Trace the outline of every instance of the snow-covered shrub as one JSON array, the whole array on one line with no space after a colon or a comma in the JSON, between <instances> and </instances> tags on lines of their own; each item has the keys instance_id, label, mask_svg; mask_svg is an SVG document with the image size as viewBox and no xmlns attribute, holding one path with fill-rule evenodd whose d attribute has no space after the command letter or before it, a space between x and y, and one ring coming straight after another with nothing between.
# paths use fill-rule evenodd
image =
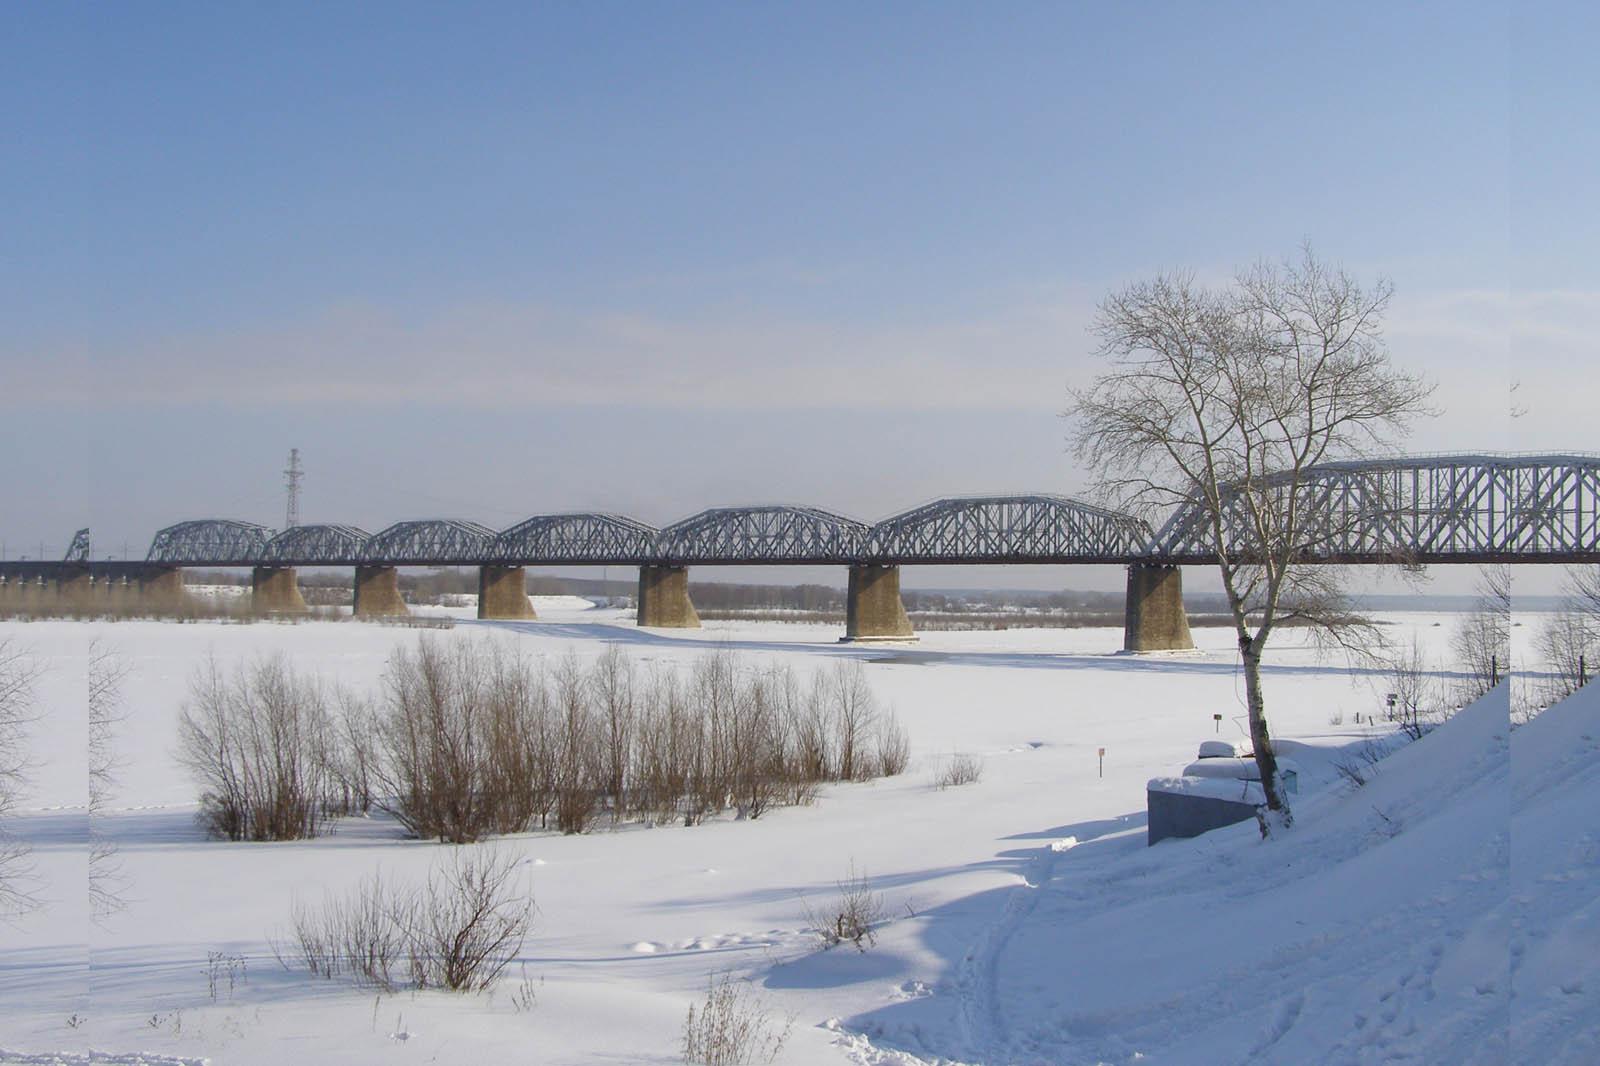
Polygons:
<instances>
[{"instance_id":1,"label":"snow-covered shrub","mask_svg":"<svg viewBox=\"0 0 1600 1066\"><path fill-rule=\"evenodd\" d=\"M549 711L546 684L527 661L492 643L461 643L450 647L423 637L414 650L398 649L389 662L382 701L376 715L378 757L368 769L379 793L378 801L415 835L465 844L493 833L521 831L551 807Z\"/></svg>"},{"instance_id":2,"label":"snow-covered shrub","mask_svg":"<svg viewBox=\"0 0 1600 1066\"><path fill-rule=\"evenodd\" d=\"M128 665L98 638L90 641L87 669L89 816L88 889L91 915L96 921L104 920L125 906L122 894L126 881L113 843L101 830L100 819L115 787L118 762L116 747L116 728L123 716L120 708L122 683L127 673Z\"/></svg>"},{"instance_id":3,"label":"snow-covered shrub","mask_svg":"<svg viewBox=\"0 0 1600 1066\"><path fill-rule=\"evenodd\" d=\"M601 779L604 773L601 749L601 731L595 711L590 681L575 655L563 660L555 673L553 698L554 720L549 743L553 744L555 765L555 808L557 828L568 834L582 833L590 828L599 810Z\"/></svg>"},{"instance_id":4,"label":"snow-covered shrub","mask_svg":"<svg viewBox=\"0 0 1600 1066\"><path fill-rule=\"evenodd\" d=\"M312 974L328 978L346 976L388 991L402 985L420 989L479 990L491 984L519 952L532 925L533 898L517 880L518 859L507 854L463 849L433 869L422 888L405 888L374 874L344 897L328 896L317 909L297 902L291 914L292 943L275 949L285 966L296 961Z\"/></svg>"},{"instance_id":5,"label":"snow-covered shrub","mask_svg":"<svg viewBox=\"0 0 1600 1066\"><path fill-rule=\"evenodd\" d=\"M28 764L27 743L28 727L33 720L33 686L38 674L38 667L10 638L0 640L0 817L8 813L25 781Z\"/></svg>"},{"instance_id":6,"label":"snow-covered shrub","mask_svg":"<svg viewBox=\"0 0 1600 1066\"><path fill-rule=\"evenodd\" d=\"M408 925L412 981L419 988L437 987L455 991L472 991L488 987L518 954L532 923L534 908L532 896L516 877L520 860L510 853L464 850L452 852L450 859L433 870L423 891L415 899L415 909Z\"/></svg>"},{"instance_id":7,"label":"snow-covered shrub","mask_svg":"<svg viewBox=\"0 0 1600 1066\"><path fill-rule=\"evenodd\" d=\"M1510 676L1511 582L1510 569L1503 565L1483 567L1477 586L1478 596L1473 610L1459 619L1451 636L1451 645L1456 661L1455 666L1465 674L1461 684L1460 698L1465 702L1486 694L1502 679Z\"/></svg>"},{"instance_id":8,"label":"snow-covered shrub","mask_svg":"<svg viewBox=\"0 0 1600 1066\"><path fill-rule=\"evenodd\" d=\"M792 1027L792 1019L778 1029L771 1010L747 984L725 975L708 981L707 996L698 1011L691 1004L684 1026L682 1060L688 1066L737 1066L750 1063L772 1063L779 1055Z\"/></svg>"},{"instance_id":9,"label":"snow-covered shrub","mask_svg":"<svg viewBox=\"0 0 1600 1066\"><path fill-rule=\"evenodd\" d=\"M349 699L338 741L326 759L345 809L370 801L390 811L412 834L460 843L551 824L566 833L586 832L608 808L614 824L627 818L694 825L731 808L742 817L758 818L776 804L810 802L820 782L864 779L905 768L909 743L896 717L881 715L858 662L802 685L788 668L754 670L726 649L699 659L686 678L661 666L642 681L623 652L612 648L588 666L572 654L547 671L493 643L445 645L424 638L391 657L381 698L373 708Z\"/></svg>"},{"instance_id":10,"label":"snow-covered shrub","mask_svg":"<svg viewBox=\"0 0 1600 1066\"><path fill-rule=\"evenodd\" d=\"M838 662L830 678L829 694L832 704L837 760L837 777L842 780L860 780L873 776L870 741L878 714L876 701L865 677L865 670L861 661L853 659Z\"/></svg>"},{"instance_id":11,"label":"snow-covered shrub","mask_svg":"<svg viewBox=\"0 0 1600 1066\"><path fill-rule=\"evenodd\" d=\"M892 710L879 721L876 742L876 770L882 776L895 776L903 772L909 763L910 753L909 735Z\"/></svg>"},{"instance_id":12,"label":"snow-covered shrub","mask_svg":"<svg viewBox=\"0 0 1600 1066\"><path fill-rule=\"evenodd\" d=\"M214 661L193 679L179 722L179 758L201 786L199 819L209 832L225 839L259 841L301 839L317 835L324 827L329 801L334 792L334 778L325 760L335 730L325 694L314 678L296 674L283 656L257 660L225 678Z\"/></svg>"},{"instance_id":13,"label":"snow-covered shrub","mask_svg":"<svg viewBox=\"0 0 1600 1066\"><path fill-rule=\"evenodd\" d=\"M941 766L935 777L935 786L940 790L978 782L981 778L984 768L984 763L982 759L970 753L957 753Z\"/></svg>"},{"instance_id":14,"label":"snow-covered shrub","mask_svg":"<svg viewBox=\"0 0 1600 1066\"><path fill-rule=\"evenodd\" d=\"M10 639L0 640L0 821L8 814L26 780L29 763L28 748L28 729L34 718L34 684L39 672L39 665ZM19 915L32 909L38 901L33 892L27 846L6 836L4 824L0 824L0 917Z\"/></svg>"},{"instance_id":15,"label":"snow-covered shrub","mask_svg":"<svg viewBox=\"0 0 1600 1066\"><path fill-rule=\"evenodd\" d=\"M850 941L862 953L876 943L875 927L884 920L886 912L885 903L881 894L873 891L865 872L858 873L852 861L846 877L836 883L838 894L832 902L820 911L813 908L809 902L803 903L804 921L826 948Z\"/></svg>"}]
</instances>

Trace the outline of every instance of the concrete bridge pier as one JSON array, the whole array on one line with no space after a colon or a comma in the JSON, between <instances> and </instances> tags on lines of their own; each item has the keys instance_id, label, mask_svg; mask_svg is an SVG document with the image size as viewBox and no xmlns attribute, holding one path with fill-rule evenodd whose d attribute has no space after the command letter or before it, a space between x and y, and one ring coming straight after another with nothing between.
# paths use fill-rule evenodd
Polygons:
<instances>
[{"instance_id":1,"label":"concrete bridge pier","mask_svg":"<svg viewBox=\"0 0 1600 1066\"><path fill-rule=\"evenodd\" d=\"M275 567L259 566L252 569L252 609L259 613L307 613L309 608L298 588L295 569L291 567Z\"/></svg>"},{"instance_id":2,"label":"concrete bridge pier","mask_svg":"<svg viewBox=\"0 0 1600 1066\"><path fill-rule=\"evenodd\" d=\"M898 566L865 564L850 566L847 599L847 630L844 641L915 640L916 636L900 596L900 571Z\"/></svg>"},{"instance_id":3,"label":"concrete bridge pier","mask_svg":"<svg viewBox=\"0 0 1600 1066\"><path fill-rule=\"evenodd\" d=\"M188 601L181 568L156 566L141 572L138 582L138 602L142 608L159 613L175 613L182 610Z\"/></svg>"},{"instance_id":4,"label":"concrete bridge pier","mask_svg":"<svg viewBox=\"0 0 1600 1066\"><path fill-rule=\"evenodd\" d=\"M406 616L410 613L399 591L397 567L388 566L358 566L355 571L353 615L357 617L389 617Z\"/></svg>"},{"instance_id":5,"label":"concrete bridge pier","mask_svg":"<svg viewBox=\"0 0 1600 1066\"><path fill-rule=\"evenodd\" d=\"M1129 567L1126 598L1124 652L1137 652L1190 649L1194 647L1182 599L1182 571L1180 566L1159 564L1134 564Z\"/></svg>"},{"instance_id":6,"label":"concrete bridge pier","mask_svg":"<svg viewBox=\"0 0 1600 1066\"><path fill-rule=\"evenodd\" d=\"M662 565L643 565L640 569L638 596L637 624L642 627L677 628L700 628L700 620L688 592L687 567Z\"/></svg>"},{"instance_id":7,"label":"concrete bridge pier","mask_svg":"<svg viewBox=\"0 0 1600 1066\"><path fill-rule=\"evenodd\" d=\"M477 617L483 619L533 620L537 617L526 591L525 568L520 566L495 566L485 565L479 567L479 583Z\"/></svg>"}]
</instances>

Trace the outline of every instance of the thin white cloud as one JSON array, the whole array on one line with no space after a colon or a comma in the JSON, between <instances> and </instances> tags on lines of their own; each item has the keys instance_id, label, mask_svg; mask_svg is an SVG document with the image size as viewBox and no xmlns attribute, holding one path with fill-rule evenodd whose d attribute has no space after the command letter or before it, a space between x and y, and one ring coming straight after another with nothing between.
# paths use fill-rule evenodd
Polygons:
<instances>
[{"instance_id":1,"label":"thin white cloud","mask_svg":"<svg viewBox=\"0 0 1600 1066\"><path fill-rule=\"evenodd\" d=\"M1067 365L1086 357L1088 300L1011 308L978 318L924 323L856 324L736 315L673 319L636 313L568 314L541 308L461 307L411 322L379 309L345 308L277 329L170 338L111 353L81 345L10 361L6 396L38 404L74 407L137 403L164 406L210 403L256 406L425 403L489 408L600 405L725 409L774 408L902 409L1060 407Z\"/></svg>"},{"instance_id":2,"label":"thin white cloud","mask_svg":"<svg viewBox=\"0 0 1600 1066\"><path fill-rule=\"evenodd\" d=\"M148 340L117 347L77 344L11 356L0 374L0 403L72 412L111 405L168 409L200 404L276 410L419 405L497 410L592 406L721 411L836 409L840 410L1057 412L1065 406L1067 385L1085 382L1097 368L1089 325L1096 294L1060 288L1050 299L1030 294L983 313L870 322L812 319L746 310L675 317L622 310L584 314L537 306L465 305L417 316L371 307L344 307L281 326ZM1600 335L1600 292L1456 290L1399 295L1390 315L1388 337L1396 360L1437 380L1443 417L1418 427L1419 448L1579 446L1573 435L1588 426L1595 336ZM1519 380L1518 403L1533 415L1511 424L1508 389Z\"/></svg>"}]
</instances>

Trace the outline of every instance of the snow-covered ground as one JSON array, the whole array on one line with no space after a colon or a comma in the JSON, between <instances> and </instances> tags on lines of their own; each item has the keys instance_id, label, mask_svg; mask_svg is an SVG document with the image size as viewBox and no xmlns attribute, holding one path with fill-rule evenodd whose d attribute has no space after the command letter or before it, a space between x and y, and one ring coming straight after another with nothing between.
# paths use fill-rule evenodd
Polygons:
<instances>
[{"instance_id":1,"label":"snow-covered ground","mask_svg":"<svg viewBox=\"0 0 1600 1066\"><path fill-rule=\"evenodd\" d=\"M1264 845L1251 824L1145 847L1144 782L1182 770L1202 740L1242 736L1242 685L1227 630L1196 629L1197 653L1134 657L1116 654L1122 634L1108 629L928 633L914 646L842 646L834 627L716 622L697 632L640 631L620 612L546 600L535 623L475 623L462 608L437 640L512 640L536 655L593 657L616 641L639 662L685 663L730 643L753 664L788 662L804 675L841 655L863 658L879 701L894 708L911 735L913 764L901 777L827 788L816 805L699 826L512 836L493 845L520 857L539 912L521 957L493 993L385 995L281 968L268 942L286 928L291 902L345 889L375 871L420 880L446 849L402 838L387 819L345 819L332 836L298 844L230 844L204 840L194 825L195 788L173 759L176 720L191 676L209 656L224 667L272 651L353 688L375 687L390 650L419 637L413 628L350 622L300 624L0 623L0 632L43 662L32 785L13 824L48 887L49 906L0 931L0 1049L0 1061L75 1061L93 1048L113 1061L252 1063L677 1063L684 1015L715 973L749 978L776 1015L795 1019L780 1063L1600 1062L1600 700L1580 695L1510 734L1504 696L1491 696L1388 760L1363 789L1342 782L1333 765L1386 727L1365 724L1381 705L1382 679L1282 638L1268 659L1268 700L1273 726L1301 768L1296 830ZM91 637L128 664L118 738L121 770L107 830L118 845L128 907L97 927L86 914L84 679ZM872 950L819 950L804 928L806 901L825 902L853 863L885 897L889 918ZM1393 613L1389 633L1443 650L1450 616ZM941 761L956 751L983 757L980 782L941 791L931 784ZM231 992L207 979L209 953L244 958ZM537 998L530 1011L514 1002L525 981Z\"/></svg>"}]
</instances>

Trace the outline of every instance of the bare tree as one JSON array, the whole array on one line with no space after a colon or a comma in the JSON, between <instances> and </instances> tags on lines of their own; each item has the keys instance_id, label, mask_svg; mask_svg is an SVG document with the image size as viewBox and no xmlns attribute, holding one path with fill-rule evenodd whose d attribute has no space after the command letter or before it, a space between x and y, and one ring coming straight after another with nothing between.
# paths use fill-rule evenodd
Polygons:
<instances>
[{"instance_id":1,"label":"bare tree","mask_svg":"<svg viewBox=\"0 0 1600 1066\"><path fill-rule=\"evenodd\" d=\"M635 673L632 663L617 644L612 643L597 660L594 671L594 687L601 706L601 724L604 787L613 800L613 823L621 820L627 809L627 785L630 778L635 720Z\"/></svg>"},{"instance_id":2,"label":"bare tree","mask_svg":"<svg viewBox=\"0 0 1600 1066\"><path fill-rule=\"evenodd\" d=\"M1573 568L1568 571L1565 591L1574 608L1587 617L1596 625L1600 625L1600 565L1591 567Z\"/></svg>"},{"instance_id":3,"label":"bare tree","mask_svg":"<svg viewBox=\"0 0 1600 1066\"><path fill-rule=\"evenodd\" d=\"M227 678L213 659L194 677L178 723L178 760L189 770L201 790L198 820L215 836L236 841L292 840L316 836L324 831L333 783L324 759L333 725L323 689L314 676L297 674L285 656L278 654L241 667Z\"/></svg>"},{"instance_id":4,"label":"bare tree","mask_svg":"<svg viewBox=\"0 0 1600 1066\"><path fill-rule=\"evenodd\" d=\"M34 718L34 685L39 673L39 665L9 638L0 641L0 918L27 913L40 903L34 892L33 875L27 844L5 836L4 822L26 783L29 768L28 733Z\"/></svg>"},{"instance_id":5,"label":"bare tree","mask_svg":"<svg viewBox=\"0 0 1600 1066\"><path fill-rule=\"evenodd\" d=\"M126 906L122 894L125 882L114 844L105 834L100 823L116 783L116 729L123 717L121 706L121 686L128 673L128 664L97 638L90 642L87 677L90 842L88 882L91 916L101 922Z\"/></svg>"},{"instance_id":6,"label":"bare tree","mask_svg":"<svg viewBox=\"0 0 1600 1066\"><path fill-rule=\"evenodd\" d=\"M1200 286L1186 273L1130 285L1103 300L1094 326L1108 369L1086 388L1072 392L1073 441L1087 467L1102 472L1102 489L1126 507L1144 511L1191 502L1206 515L1205 539L1215 556L1243 662L1251 737L1270 812L1285 827L1293 823L1273 753L1260 671L1267 643L1277 626L1294 619L1334 631L1350 620L1331 574L1303 565L1327 532L1308 503L1308 474L1318 463L1382 452L1426 409L1431 386L1391 365L1381 329L1393 288L1385 281L1367 291L1343 270L1320 263L1306 245L1298 262L1256 265L1221 290Z\"/></svg>"},{"instance_id":7,"label":"bare tree","mask_svg":"<svg viewBox=\"0 0 1600 1066\"><path fill-rule=\"evenodd\" d=\"M1541 692L1536 693L1541 704L1550 705L1570 696L1587 683L1596 662L1596 651L1600 649L1600 642L1592 625L1584 615L1568 610L1559 610L1544 620L1534 638L1535 648L1550 673Z\"/></svg>"},{"instance_id":8,"label":"bare tree","mask_svg":"<svg viewBox=\"0 0 1600 1066\"><path fill-rule=\"evenodd\" d=\"M1569 696L1588 683L1600 654L1600 567L1570 568L1564 581L1562 603L1557 611L1545 618L1534 638L1535 650L1548 671L1548 676L1539 690L1532 693L1531 709L1556 703Z\"/></svg>"},{"instance_id":9,"label":"bare tree","mask_svg":"<svg viewBox=\"0 0 1600 1066\"><path fill-rule=\"evenodd\" d=\"M1393 696L1394 702L1389 705L1389 716L1409 739L1419 739L1428 728L1440 705L1437 682L1429 659L1420 641L1414 636L1409 644L1379 659L1387 670L1382 679L1386 685L1385 698Z\"/></svg>"},{"instance_id":10,"label":"bare tree","mask_svg":"<svg viewBox=\"0 0 1600 1066\"><path fill-rule=\"evenodd\" d=\"M870 741L878 716L878 708L871 688L866 679L864 666L858 658L838 662L830 678L829 694L832 700L837 744L837 775L842 780L862 779L875 775Z\"/></svg>"},{"instance_id":11,"label":"bare tree","mask_svg":"<svg viewBox=\"0 0 1600 1066\"><path fill-rule=\"evenodd\" d=\"M1509 674L1512 578L1509 567L1502 565L1483 567L1477 586L1477 599L1472 611L1460 619L1451 635L1452 650L1466 677L1463 696L1470 701L1487 693Z\"/></svg>"}]
</instances>

